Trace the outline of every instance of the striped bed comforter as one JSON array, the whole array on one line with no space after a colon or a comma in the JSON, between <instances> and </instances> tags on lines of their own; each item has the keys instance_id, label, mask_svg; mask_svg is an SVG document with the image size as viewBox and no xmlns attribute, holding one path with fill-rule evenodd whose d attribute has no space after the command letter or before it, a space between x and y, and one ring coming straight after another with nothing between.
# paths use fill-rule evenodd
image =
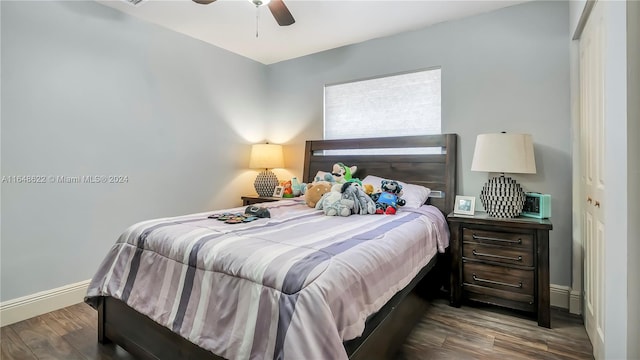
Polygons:
<instances>
[{"instance_id":1,"label":"striped bed comforter","mask_svg":"<svg viewBox=\"0 0 640 360\"><path fill-rule=\"evenodd\" d=\"M97 296L110 296L121 300L134 309L203 348L228 359L347 359L342 342L362 335L367 317L379 310L395 293L405 287L438 251L443 252L448 245L449 235L446 221L438 209L429 205L416 209L402 209L395 215L353 215L349 217L331 217L307 206L299 199L262 204L270 209L271 217L248 223L230 225L207 217L212 212L140 222L127 229L111 249L92 280L85 300L92 305ZM244 207L226 211L243 211Z\"/></svg>"}]
</instances>

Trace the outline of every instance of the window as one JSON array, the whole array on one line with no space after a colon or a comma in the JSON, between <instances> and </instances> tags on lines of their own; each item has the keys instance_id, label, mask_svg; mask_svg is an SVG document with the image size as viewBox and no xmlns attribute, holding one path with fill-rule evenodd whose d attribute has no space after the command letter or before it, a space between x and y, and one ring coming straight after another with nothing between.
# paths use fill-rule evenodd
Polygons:
<instances>
[{"instance_id":1,"label":"window","mask_svg":"<svg viewBox=\"0 0 640 360\"><path fill-rule=\"evenodd\" d=\"M419 71L325 86L324 91L324 139L332 139L437 134L441 133L441 68Z\"/></svg>"}]
</instances>

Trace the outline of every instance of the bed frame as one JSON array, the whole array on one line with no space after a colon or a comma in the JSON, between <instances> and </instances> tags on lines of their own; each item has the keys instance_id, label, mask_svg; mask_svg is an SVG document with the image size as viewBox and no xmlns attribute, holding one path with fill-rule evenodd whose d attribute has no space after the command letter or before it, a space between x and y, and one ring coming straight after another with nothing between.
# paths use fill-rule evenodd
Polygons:
<instances>
[{"instance_id":1,"label":"bed frame","mask_svg":"<svg viewBox=\"0 0 640 360\"><path fill-rule=\"evenodd\" d=\"M430 197L430 203L438 208L445 214L453 209L456 187L456 164L457 134L452 134L360 139L307 141L305 151L304 180L309 183L319 170L327 171L336 162L359 166L355 176L362 178L369 174L426 186L435 194L442 197ZM134 310L121 301L111 297L100 297L98 301L98 342L103 343L115 342L137 358L146 359L222 359L210 352L201 348ZM362 336L343 343L350 359L392 358L426 308L426 303L416 294L417 286L435 266L441 255L433 258L405 288L399 292L378 312L368 319ZM435 153L410 155L332 155L324 150L382 149L424 148L436 148Z\"/></svg>"}]
</instances>

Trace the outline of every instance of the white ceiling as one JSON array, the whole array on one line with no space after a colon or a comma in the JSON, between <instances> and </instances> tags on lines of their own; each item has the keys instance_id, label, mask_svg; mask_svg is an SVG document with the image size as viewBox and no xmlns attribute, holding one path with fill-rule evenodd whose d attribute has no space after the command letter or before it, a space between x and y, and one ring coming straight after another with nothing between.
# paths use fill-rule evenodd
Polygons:
<instances>
[{"instance_id":1,"label":"white ceiling","mask_svg":"<svg viewBox=\"0 0 640 360\"><path fill-rule=\"evenodd\" d=\"M265 64L269 64L367 40L391 35L428 26L433 24L486 12L524 2L529 0L496 0L492 1L478 0L452 0L446 1L424 0L403 1L393 0L284 0L296 21L293 25L282 27L277 25L266 5L258 9L248 0L219 0L207 5L197 4L190 0L145 0L135 7L122 0L97 0L98 2L139 18L204 41ZM256 38L256 23L260 36ZM255 15L259 15L258 24Z\"/></svg>"}]
</instances>

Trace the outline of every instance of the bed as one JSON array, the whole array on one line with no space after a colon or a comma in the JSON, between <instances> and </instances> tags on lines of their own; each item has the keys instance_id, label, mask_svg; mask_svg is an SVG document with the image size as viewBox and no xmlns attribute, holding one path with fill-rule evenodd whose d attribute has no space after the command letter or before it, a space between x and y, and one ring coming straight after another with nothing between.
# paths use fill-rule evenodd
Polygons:
<instances>
[{"instance_id":1,"label":"bed","mask_svg":"<svg viewBox=\"0 0 640 360\"><path fill-rule=\"evenodd\" d=\"M228 225L206 217L212 212L141 222L126 230L108 255L90 284L86 301L98 310L98 340L102 343L112 341L139 358L190 359L247 358L301 358L362 359L391 357L414 325L425 304L413 293L416 287L435 266L441 253L448 244L448 231L443 214L452 209L456 190L456 134L346 140L306 141L303 179L309 183L317 171L329 169L337 161L358 166L357 176L363 178L370 174L431 188L430 206L403 209L395 215L355 215L345 218L323 216L319 211L306 207L301 200L286 200L265 204L273 214L271 218L246 224ZM379 149L398 155L332 155L331 150ZM404 154L394 149L432 148L437 150L421 154ZM232 251L233 247L242 247L242 256ZM421 231L434 236L421 236Z\"/></svg>"}]
</instances>

